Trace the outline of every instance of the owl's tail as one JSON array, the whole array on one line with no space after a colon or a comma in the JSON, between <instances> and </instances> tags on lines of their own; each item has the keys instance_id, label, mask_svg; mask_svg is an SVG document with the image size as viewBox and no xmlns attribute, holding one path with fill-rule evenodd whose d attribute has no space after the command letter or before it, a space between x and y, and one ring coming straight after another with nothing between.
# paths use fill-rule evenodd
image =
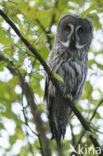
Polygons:
<instances>
[{"instance_id":1,"label":"owl's tail","mask_svg":"<svg viewBox=\"0 0 103 156\"><path fill-rule=\"evenodd\" d=\"M60 147L61 147L61 140L63 137L63 140L65 135L66 129L66 124L68 123L62 123L59 121L55 121L49 118L49 123L52 135L52 138L50 139L55 139L57 143L57 146Z\"/></svg>"},{"instance_id":2,"label":"owl's tail","mask_svg":"<svg viewBox=\"0 0 103 156\"><path fill-rule=\"evenodd\" d=\"M49 102L48 113L49 123L52 135L52 139L55 139L57 143L58 147L61 147L61 139L64 138L66 132L66 128L71 112L71 110L69 106L68 107L68 102L64 102L62 98L60 98L60 96L55 97L57 98L51 97L49 97Z\"/></svg>"}]
</instances>

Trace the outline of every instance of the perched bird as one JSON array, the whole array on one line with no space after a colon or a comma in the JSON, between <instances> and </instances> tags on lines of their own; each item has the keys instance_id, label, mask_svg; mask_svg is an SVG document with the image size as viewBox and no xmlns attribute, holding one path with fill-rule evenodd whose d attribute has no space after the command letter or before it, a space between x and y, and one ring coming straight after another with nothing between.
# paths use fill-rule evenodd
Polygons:
<instances>
[{"instance_id":1,"label":"perched bird","mask_svg":"<svg viewBox=\"0 0 103 156\"><path fill-rule=\"evenodd\" d=\"M79 15L73 14L68 14L61 18L61 19L58 24L57 29L55 36L55 40L53 48L50 53L47 59L47 63L53 73L57 73L61 78L62 76L63 82L59 81L59 84L63 92L72 102L74 104L79 100L82 94L87 74L88 66L88 51L90 47L93 36L93 28L92 21L88 18L83 18ZM60 147L61 138L64 137L66 131L66 127L67 123L72 111L70 107L68 102L63 100L63 99L58 93L48 76L46 76L45 85L45 90L44 99L46 100L49 122L50 127L52 135L52 139L55 138L58 146L59 145Z\"/></svg>"}]
</instances>

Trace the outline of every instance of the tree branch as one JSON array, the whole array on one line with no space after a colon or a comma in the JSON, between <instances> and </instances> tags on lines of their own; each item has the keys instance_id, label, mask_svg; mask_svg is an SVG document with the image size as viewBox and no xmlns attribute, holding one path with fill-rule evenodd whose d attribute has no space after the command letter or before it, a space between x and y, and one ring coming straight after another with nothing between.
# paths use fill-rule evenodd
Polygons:
<instances>
[{"instance_id":1,"label":"tree branch","mask_svg":"<svg viewBox=\"0 0 103 156\"><path fill-rule=\"evenodd\" d=\"M73 132L73 127L71 123L70 125L72 138L72 145L74 146L76 143L75 136Z\"/></svg>"},{"instance_id":2,"label":"tree branch","mask_svg":"<svg viewBox=\"0 0 103 156\"><path fill-rule=\"evenodd\" d=\"M21 74L19 77L21 81L21 86L25 95L26 95L27 101L30 107L31 107L31 111L33 115L34 122L36 125L37 130L39 135L38 136L40 144L40 146L42 150L42 156L46 156L50 155L51 156L50 143L48 139L46 137L46 130L45 128L39 112L36 105L34 101L34 96L33 92L29 86L25 81L22 76ZM10 67L9 68L10 70Z\"/></svg>"},{"instance_id":3,"label":"tree branch","mask_svg":"<svg viewBox=\"0 0 103 156\"><path fill-rule=\"evenodd\" d=\"M36 21L44 33L45 33L47 40L50 50L51 50L52 46L52 43L50 35L51 31L49 29L47 32L45 28L39 20L39 19L36 18Z\"/></svg>"},{"instance_id":4,"label":"tree branch","mask_svg":"<svg viewBox=\"0 0 103 156\"><path fill-rule=\"evenodd\" d=\"M51 32L51 28L54 23L55 25L56 18L55 20L56 16L56 15L55 11L54 11L52 15L49 27L49 30L46 30L42 23L39 21L40 20L36 18L36 21L45 34L47 39L48 44L51 51L52 46L52 42L50 34ZM58 0L55 0L55 2L53 10L55 10L57 9L58 5Z\"/></svg>"},{"instance_id":5,"label":"tree branch","mask_svg":"<svg viewBox=\"0 0 103 156\"><path fill-rule=\"evenodd\" d=\"M39 19L36 18L35 20L40 27L43 31L45 33L47 33L44 26L42 24L39 20Z\"/></svg>"},{"instance_id":6,"label":"tree branch","mask_svg":"<svg viewBox=\"0 0 103 156\"><path fill-rule=\"evenodd\" d=\"M88 124L84 118L73 103L67 98L69 97L65 97L63 92L59 85L58 81L57 80L54 76L46 63L41 56L33 46L22 36L20 32L16 26L8 16L0 9L0 14L12 28L15 32L20 38L25 45L34 55L40 62L43 66L50 79L55 87L60 96L63 97L64 101L66 101L64 100L68 101L68 103L72 110L75 114L79 120L86 131L92 132ZM31 107L34 103L31 101L34 100L30 98L32 97L28 97L28 93L30 90L30 92L33 98L33 96L31 90L28 85L29 84L25 84L23 87L24 90L26 95L27 95L29 102L33 103L32 104ZM95 149L99 147L100 149L101 147L100 146L97 140L91 135L89 137L92 143L95 147ZM100 153L99 155L102 156L103 156L103 152L101 148L101 155ZM34 114L34 112L32 109L32 113ZM35 113L35 117L36 119L36 115ZM40 131L42 131L41 129Z\"/></svg>"},{"instance_id":7,"label":"tree branch","mask_svg":"<svg viewBox=\"0 0 103 156\"><path fill-rule=\"evenodd\" d=\"M40 148L39 149L40 149L40 152L41 152L42 156L43 156L43 147L42 146L40 135L35 132L32 130L28 123L28 121L25 113L25 110L23 105L23 95L24 93L22 92L22 108L23 108L23 115L24 115L24 119L25 119L25 124L32 131L33 134L36 135L38 138L39 139ZM28 132L27 133L29 135ZM30 145L29 146L31 147ZM33 151L31 150L31 151ZM31 148L30 148L31 149ZM33 152L32 153L33 153Z\"/></svg>"},{"instance_id":8,"label":"tree branch","mask_svg":"<svg viewBox=\"0 0 103 156\"><path fill-rule=\"evenodd\" d=\"M90 121L93 119L96 113L98 108L100 107L103 102L103 98L99 103L95 109L95 110L90 119Z\"/></svg>"},{"instance_id":9,"label":"tree branch","mask_svg":"<svg viewBox=\"0 0 103 156\"><path fill-rule=\"evenodd\" d=\"M19 71L16 69L15 71L15 66L12 61L11 61L7 58L1 55L0 56L0 61L4 61L8 62L8 66L7 67L13 75L14 75L18 76L20 80L20 84L24 94L25 94L25 97L26 95L28 105L30 106L33 117L33 120L36 125L36 127L38 134L36 133L29 127L32 132L38 137L40 143L40 147L42 147L42 156L51 156L50 141L47 139L46 134L46 129L40 115L41 115L39 111L38 110L37 105L35 104L33 91L32 90L30 87L25 81L23 77ZM26 116L23 117L25 117L26 125L29 126L26 119Z\"/></svg>"},{"instance_id":10,"label":"tree branch","mask_svg":"<svg viewBox=\"0 0 103 156\"><path fill-rule=\"evenodd\" d=\"M56 19L55 20L56 16L56 14L55 11L52 15L51 22L50 21L49 31L51 31L51 28L53 24L54 24ZM54 10L56 10L58 6L58 0L55 0Z\"/></svg>"},{"instance_id":11,"label":"tree branch","mask_svg":"<svg viewBox=\"0 0 103 156\"><path fill-rule=\"evenodd\" d=\"M97 106L94 111L90 119L91 122L94 117L96 113L98 108L99 108L99 105L100 107L103 102L103 99L102 99ZM78 141L75 145L74 147L76 150L79 144L80 144L81 140L85 134L86 131L84 129Z\"/></svg>"}]
</instances>

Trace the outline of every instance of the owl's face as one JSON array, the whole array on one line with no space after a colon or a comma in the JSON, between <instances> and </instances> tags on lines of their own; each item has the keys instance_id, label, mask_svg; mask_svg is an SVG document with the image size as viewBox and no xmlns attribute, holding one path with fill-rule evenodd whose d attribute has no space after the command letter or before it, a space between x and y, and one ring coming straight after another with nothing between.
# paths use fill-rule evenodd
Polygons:
<instances>
[{"instance_id":1,"label":"owl's face","mask_svg":"<svg viewBox=\"0 0 103 156\"><path fill-rule=\"evenodd\" d=\"M77 15L67 14L69 15L66 15L62 18L58 24L57 31L59 39L60 43L61 42L64 47L69 47L73 49L81 49L91 44L91 41L93 37L93 26L91 20L88 18L84 18L84 20L81 16Z\"/></svg>"}]
</instances>

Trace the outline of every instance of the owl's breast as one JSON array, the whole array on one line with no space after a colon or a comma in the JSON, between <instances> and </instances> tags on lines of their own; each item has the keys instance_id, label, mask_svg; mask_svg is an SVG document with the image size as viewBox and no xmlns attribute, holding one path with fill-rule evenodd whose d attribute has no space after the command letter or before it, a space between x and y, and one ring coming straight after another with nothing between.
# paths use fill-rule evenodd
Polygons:
<instances>
[{"instance_id":1,"label":"owl's breast","mask_svg":"<svg viewBox=\"0 0 103 156\"><path fill-rule=\"evenodd\" d=\"M62 62L61 66L58 71L58 74L63 78L64 82L63 89L66 94L71 94L73 98L73 99L77 101L80 97L83 91L84 85L86 79L87 71L87 67L86 63L85 66L82 62L78 61L74 61L71 59L69 59L65 62L66 61Z\"/></svg>"}]
</instances>

